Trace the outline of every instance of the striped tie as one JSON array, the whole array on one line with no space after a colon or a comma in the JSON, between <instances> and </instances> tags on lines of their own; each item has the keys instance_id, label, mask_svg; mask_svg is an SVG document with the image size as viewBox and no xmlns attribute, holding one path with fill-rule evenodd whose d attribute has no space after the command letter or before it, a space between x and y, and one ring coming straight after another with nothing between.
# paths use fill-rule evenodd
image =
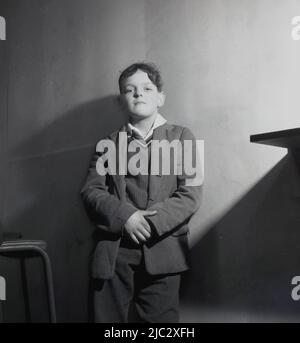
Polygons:
<instances>
[{"instance_id":1,"label":"striped tie","mask_svg":"<svg viewBox=\"0 0 300 343\"><path fill-rule=\"evenodd\" d=\"M132 133L128 135L129 141L135 140L141 145L145 148L149 146L151 144L153 136L153 134L150 136L145 140L141 134L136 130L132 129L131 132Z\"/></svg>"}]
</instances>

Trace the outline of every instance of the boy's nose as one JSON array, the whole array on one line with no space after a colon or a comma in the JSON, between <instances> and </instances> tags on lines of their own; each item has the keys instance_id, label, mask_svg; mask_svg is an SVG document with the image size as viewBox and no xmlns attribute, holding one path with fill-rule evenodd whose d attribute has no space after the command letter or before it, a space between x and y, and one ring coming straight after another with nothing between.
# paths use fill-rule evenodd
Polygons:
<instances>
[{"instance_id":1,"label":"boy's nose","mask_svg":"<svg viewBox=\"0 0 300 343\"><path fill-rule=\"evenodd\" d=\"M134 94L134 97L137 98L140 96L142 96L142 91L140 90L136 90Z\"/></svg>"}]
</instances>

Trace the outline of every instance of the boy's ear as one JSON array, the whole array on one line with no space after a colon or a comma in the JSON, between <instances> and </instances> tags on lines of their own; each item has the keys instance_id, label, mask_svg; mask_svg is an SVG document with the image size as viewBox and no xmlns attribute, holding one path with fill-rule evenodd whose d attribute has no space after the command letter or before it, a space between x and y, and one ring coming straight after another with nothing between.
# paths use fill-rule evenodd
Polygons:
<instances>
[{"instance_id":1,"label":"boy's ear","mask_svg":"<svg viewBox=\"0 0 300 343\"><path fill-rule=\"evenodd\" d=\"M159 95L158 106L161 107L164 105L166 96L164 92L160 92Z\"/></svg>"}]
</instances>

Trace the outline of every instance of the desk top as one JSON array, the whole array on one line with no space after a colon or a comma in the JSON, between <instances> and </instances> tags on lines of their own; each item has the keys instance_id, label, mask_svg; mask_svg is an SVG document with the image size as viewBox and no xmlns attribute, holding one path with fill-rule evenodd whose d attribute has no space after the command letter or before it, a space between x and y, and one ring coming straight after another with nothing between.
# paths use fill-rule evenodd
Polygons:
<instances>
[{"instance_id":1,"label":"desk top","mask_svg":"<svg viewBox=\"0 0 300 343\"><path fill-rule=\"evenodd\" d=\"M300 149L300 128L296 128L292 129L284 130L252 135L250 137L250 142L262 144L270 145L292 149Z\"/></svg>"}]
</instances>

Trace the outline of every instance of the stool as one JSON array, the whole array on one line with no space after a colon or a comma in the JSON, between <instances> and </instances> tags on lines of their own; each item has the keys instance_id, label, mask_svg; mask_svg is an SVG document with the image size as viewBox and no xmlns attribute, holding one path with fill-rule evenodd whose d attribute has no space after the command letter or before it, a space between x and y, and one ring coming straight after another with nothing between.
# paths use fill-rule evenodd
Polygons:
<instances>
[{"instance_id":1,"label":"stool","mask_svg":"<svg viewBox=\"0 0 300 343\"><path fill-rule=\"evenodd\" d=\"M21 239L19 240L4 240L0 246L0 254L7 256L16 255L19 253L26 253L24 254L33 253L37 254L42 257L45 275L46 277L47 291L49 318L51 323L56 323L56 314L55 305L54 290L52 272L51 266L50 259L46 251L47 245L45 241L37 240L27 240ZM25 273L23 267L21 272ZM23 257L22 260L23 263Z\"/></svg>"}]
</instances>

